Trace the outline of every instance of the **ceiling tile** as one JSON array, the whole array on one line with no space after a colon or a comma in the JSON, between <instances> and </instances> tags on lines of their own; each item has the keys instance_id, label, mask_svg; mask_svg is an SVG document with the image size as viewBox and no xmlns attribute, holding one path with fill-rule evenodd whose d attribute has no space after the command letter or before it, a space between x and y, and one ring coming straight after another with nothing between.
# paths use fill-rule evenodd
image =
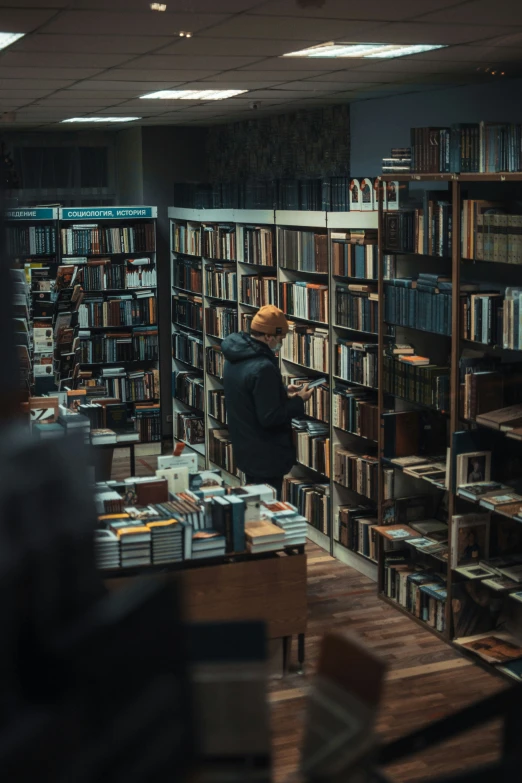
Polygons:
<instances>
[{"instance_id":1,"label":"ceiling tile","mask_svg":"<svg viewBox=\"0 0 522 783\"><path fill-rule=\"evenodd\" d=\"M97 81L108 81L147 82L147 91L152 91L154 84L159 82L167 84L175 82L180 83L189 80L204 79L214 74L212 70L164 70L150 71L139 69L124 69L118 68L99 74L96 78Z\"/></svg>"},{"instance_id":2,"label":"ceiling tile","mask_svg":"<svg viewBox=\"0 0 522 783\"><path fill-rule=\"evenodd\" d=\"M219 71L230 69L240 68L259 61L259 57L243 57L231 55L227 56L214 56L204 55L198 56L172 55L166 55L161 53L144 56L134 60L124 67L132 69L156 70L171 70L198 69L209 71Z\"/></svg>"},{"instance_id":3,"label":"ceiling tile","mask_svg":"<svg viewBox=\"0 0 522 783\"><path fill-rule=\"evenodd\" d=\"M33 80L33 87L42 80L58 80L69 79L69 83L75 80L89 78L99 73L101 69L87 68L51 68L25 67L4 67L0 57L0 80L5 79L16 79Z\"/></svg>"},{"instance_id":4,"label":"ceiling tile","mask_svg":"<svg viewBox=\"0 0 522 783\"><path fill-rule=\"evenodd\" d=\"M315 72L320 71L326 72L338 70L340 68L350 68L357 67L360 63L359 59L355 60L350 58L340 60L329 58L288 58L279 57L275 58L268 58L262 61L242 68L240 72L255 71L279 71L285 74L290 74L295 73L295 78L297 78L298 72L311 71Z\"/></svg>"},{"instance_id":5,"label":"ceiling tile","mask_svg":"<svg viewBox=\"0 0 522 783\"><path fill-rule=\"evenodd\" d=\"M223 89L248 89L250 85L255 86L255 84L268 86L289 81L289 77L284 75L279 72L270 72L266 71L257 73L246 71L231 71L215 74L206 78L205 81L212 83L219 83ZM315 72L310 72L310 75L315 75ZM303 73L299 75L303 78Z\"/></svg>"},{"instance_id":6,"label":"ceiling tile","mask_svg":"<svg viewBox=\"0 0 522 783\"><path fill-rule=\"evenodd\" d=\"M142 13L132 12L119 13L115 12L97 11L68 10L58 16L45 28L48 33L68 34L73 35L79 30L83 34L98 34L102 31L108 35L155 36L176 35L182 30L196 32L221 22L226 17L217 14L155 13L148 11Z\"/></svg>"},{"instance_id":7,"label":"ceiling tile","mask_svg":"<svg viewBox=\"0 0 522 783\"><path fill-rule=\"evenodd\" d=\"M201 32L200 36L223 37L237 37L298 40L312 40L319 43L344 36L350 36L350 40L364 40L369 33L380 24L375 22L352 22L325 19L319 25L316 19L297 17L273 17L248 14L230 18L229 20Z\"/></svg>"},{"instance_id":8,"label":"ceiling tile","mask_svg":"<svg viewBox=\"0 0 522 783\"><path fill-rule=\"evenodd\" d=\"M376 73L372 72L366 72L366 69L360 69L354 70L337 71L337 72L328 74L328 82L337 82L341 84L348 84L354 82L371 82L380 81L382 77L377 78ZM396 78L396 74L388 73L386 72L388 77L385 81L394 81ZM322 77L317 77L317 80L322 82L324 81ZM312 84L316 79L313 78L309 80ZM384 64L381 67L386 68Z\"/></svg>"},{"instance_id":9,"label":"ceiling tile","mask_svg":"<svg viewBox=\"0 0 522 783\"><path fill-rule=\"evenodd\" d=\"M473 44L457 45L442 49L435 50L416 55L410 57L400 58L401 61L414 61L420 63L427 61L445 61L462 62L466 61L479 63L487 60L498 61L522 61L522 48L518 47L495 47L482 43ZM399 58L393 61L398 62Z\"/></svg>"},{"instance_id":10,"label":"ceiling tile","mask_svg":"<svg viewBox=\"0 0 522 783\"><path fill-rule=\"evenodd\" d=\"M9 48L0 58L1 67L31 67L40 69L51 68L69 68L78 69L91 68L97 71L116 66L128 61L130 55L74 53L64 53L60 51L44 53L11 51Z\"/></svg>"},{"instance_id":11,"label":"ceiling tile","mask_svg":"<svg viewBox=\"0 0 522 783\"><path fill-rule=\"evenodd\" d=\"M224 38L214 38L209 36L204 37L196 36L189 39L180 38L162 50L161 54L210 55L214 56L234 54L240 56L272 57L282 55L296 48L306 48L318 42L314 39L298 41L261 39L240 37L232 39Z\"/></svg>"},{"instance_id":12,"label":"ceiling tile","mask_svg":"<svg viewBox=\"0 0 522 783\"><path fill-rule=\"evenodd\" d=\"M456 5L443 11L436 11L428 14L422 13L422 21L442 23L450 25L457 24L468 24L471 19L476 25L522 25L522 4L511 0L497 0L493 3L488 0L473 0L469 2Z\"/></svg>"},{"instance_id":13,"label":"ceiling tile","mask_svg":"<svg viewBox=\"0 0 522 783\"><path fill-rule=\"evenodd\" d=\"M138 97L143 94L151 91L151 82L140 82L130 81L86 80L77 83L70 86L71 91L85 92L95 97L100 95L100 93L109 92L130 97ZM158 82L155 86L159 89L166 89L179 86L178 83L169 82Z\"/></svg>"},{"instance_id":14,"label":"ceiling tile","mask_svg":"<svg viewBox=\"0 0 522 783\"><path fill-rule=\"evenodd\" d=\"M50 92L59 89L68 87L74 83L71 81L63 80L47 80L49 79L35 81L35 79L8 79L0 78L0 90L10 90L14 91L25 90L33 90L37 87L43 91Z\"/></svg>"},{"instance_id":15,"label":"ceiling tile","mask_svg":"<svg viewBox=\"0 0 522 783\"><path fill-rule=\"evenodd\" d=\"M140 55L167 45L173 37L161 36L128 36L106 35L61 35L47 34L44 27L44 32L34 34L21 39L12 46L9 51L66 53L68 52L94 54L98 53L107 54L119 54Z\"/></svg>"},{"instance_id":16,"label":"ceiling tile","mask_svg":"<svg viewBox=\"0 0 522 783\"><path fill-rule=\"evenodd\" d=\"M359 0L325 0L321 5L315 4L305 7L297 7L295 0L272 0L255 12L264 15L298 15L302 17L313 17L317 19L389 20L389 21L414 17L418 14L420 4L425 12L437 10L453 4L456 0L422 0L422 4L417 0L374 0L370 3L363 3Z\"/></svg>"},{"instance_id":17,"label":"ceiling tile","mask_svg":"<svg viewBox=\"0 0 522 783\"><path fill-rule=\"evenodd\" d=\"M420 44L456 44L482 40L490 37L508 32L508 28L476 25L475 24L459 25L431 24L423 22L396 22L372 30L372 42Z\"/></svg>"},{"instance_id":18,"label":"ceiling tile","mask_svg":"<svg viewBox=\"0 0 522 783\"><path fill-rule=\"evenodd\" d=\"M28 33L36 29L52 18L56 14L56 10L51 7L45 10L38 10L33 8L25 10L20 10L17 3L17 8L0 8L0 27L3 32L9 32ZM51 2L46 5L52 5Z\"/></svg>"}]
</instances>

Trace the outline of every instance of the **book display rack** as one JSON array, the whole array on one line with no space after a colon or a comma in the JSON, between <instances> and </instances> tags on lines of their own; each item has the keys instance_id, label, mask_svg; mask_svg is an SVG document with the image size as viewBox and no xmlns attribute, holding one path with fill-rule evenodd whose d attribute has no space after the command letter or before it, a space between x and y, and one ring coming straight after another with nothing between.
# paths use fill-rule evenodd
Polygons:
<instances>
[{"instance_id":1,"label":"book display rack","mask_svg":"<svg viewBox=\"0 0 522 783\"><path fill-rule=\"evenodd\" d=\"M229 483L239 483L227 434L222 378L221 338L231 331L248 331L251 319L260 305L273 303L283 309L292 325L281 352L281 369L286 383L325 376L327 380L308 403L306 417L293 423L299 462L285 482L284 497L309 519L309 537L330 552L373 577L377 577L376 559L370 556L369 517L376 522L377 504L369 498L376 495L377 471L374 465L377 456L376 407L375 373L377 334L377 214L244 210L195 210L170 208L173 303L173 417L175 437L199 454L201 464L226 470ZM350 549L339 537L340 516L351 501L366 509L359 538ZM355 483L350 485L343 461L346 451L354 455L352 470Z\"/></svg>"},{"instance_id":2,"label":"book display rack","mask_svg":"<svg viewBox=\"0 0 522 783\"><path fill-rule=\"evenodd\" d=\"M135 419L141 442L161 442L161 429L159 369L156 258L156 207L80 207L60 209L60 268L82 287L82 298L73 327L78 338L77 372L74 377L76 387L86 388L90 398L117 398L127 405L128 415Z\"/></svg>"},{"instance_id":3,"label":"book display rack","mask_svg":"<svg viewBox=\"0 0 522 783\"><path fill-rule=\"evenodd\" d=\"M378 453L379 457L378 524L374 530L378 567L379 596L460 650L520 681L522 576L522 456L519 442L522 438L522 358L519 338L522 273L518 252L519 199L522 186L522 174L423 174L382 176L383 191L392 180L405 193L400 211L379 210L379 300L385 304L379 313L378 344ZM396 268L393 281L384 279L387 254L395 254Z\"/></svg>"},{"instance_id":4,"label":"book display rack","mask_svg":"<svg viewBox=\"0 0 522 783\"><path fill-rule=\"evenodd\" d=\"M7 253L10 266L24 271L25 275L19 274L13 279L14 299L15 333L19 356L22 391L30 393L37 385L39 392L55 389L52 371L52 338L49 342L48 330L52 328L52 314L49 310L51 280L55 279L59 260L58 231L58 209L50 207L8 209L5 216Z\"/></svg>"}]
</instances>

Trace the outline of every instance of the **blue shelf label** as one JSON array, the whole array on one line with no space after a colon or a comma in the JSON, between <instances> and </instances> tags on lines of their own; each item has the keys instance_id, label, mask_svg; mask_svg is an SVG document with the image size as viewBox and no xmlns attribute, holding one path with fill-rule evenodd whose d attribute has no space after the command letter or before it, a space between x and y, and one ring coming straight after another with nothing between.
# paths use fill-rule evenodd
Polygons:
<instances>
[{"instance_id":1,"label":"blue shelf label","mask_svg":"<svg viewBox=\"0 0 522 783\"><path fill-rule=\"evenodd\" d=\"M144 206L130 206L126 207L85 207L65 208L61 209L61 220L110 219L132 219L153 218L157 216L157 208Z\"/></svg>"},{"instance_id":2,"label":"blue shelf label","mask_svg":"<svg viewBox=\"0 0 522 783\"><path fill-rule=\"evenodd\" d=\"M53 220L57 218L57 209L51 207L47 208L42 207L38 208L25 208L11 209L6 211L6 220L38 220L42 221L47 220Z\"/></svg>"}]
</instances>

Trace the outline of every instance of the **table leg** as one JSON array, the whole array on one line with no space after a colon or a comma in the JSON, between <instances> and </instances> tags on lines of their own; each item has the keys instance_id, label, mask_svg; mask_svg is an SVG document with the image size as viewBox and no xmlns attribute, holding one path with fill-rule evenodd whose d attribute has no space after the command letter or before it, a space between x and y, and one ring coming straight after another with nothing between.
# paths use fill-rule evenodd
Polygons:
<instances>
[{"instance_id":1,"label":"table leg","mask_svg":"<svg viewBox=\"0 0 522 783\"><path fill-rule=\"evenodd\" d=\"M135 456L135 444L131 442L130 447L130 473L131 477L135 477L136 473Z\"/></svg>"},{"instance_id":2,"label":"table leg","mask_svg":"<svg viewBox=\"0 0 522 783\"><path fill-rule=\"evenodd\" d=\"M291 636L286 636L282 638L283 648L283 676L285 676L288 672L289 657L289 653L291 648Z\"/></svg>"},{"instance_id":3,"label":"table leg","mask_svg":"<svg viewBox=\"0 0 522 783\"><path fill-rule=\"evenodd\" d=\"M300 673L302 673L304 664L305 656L305 635L306 634L302 633L298 635L298 658Z\"/></svg>"}]
</instances>

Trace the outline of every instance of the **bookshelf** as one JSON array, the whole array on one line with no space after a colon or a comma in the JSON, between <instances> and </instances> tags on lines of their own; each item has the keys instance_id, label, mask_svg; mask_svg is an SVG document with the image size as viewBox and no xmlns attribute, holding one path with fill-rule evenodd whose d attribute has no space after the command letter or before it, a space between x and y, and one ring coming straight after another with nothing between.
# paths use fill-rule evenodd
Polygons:
<instances>
[{"instance_id":1,"label":"bookshelf","mask_svg":"<svg viewBox=\"0 0 522 783\"><path fill-rule=\"evenodd\" d=\"M315 394L307 410L306 426L301 425L296 435L300 460L293 469L288 487L289 500L311 519L322 520L308 526L309 539L374 579L378 577L376 563L341 544L334 536L339 508L350 501L362 503L361 496L334 482L334 448L349 446L363 457L372 445L376 454L377 444L333 425L333 388L338 386L348 390L358 388L356 384L335 377L335 342L338 337L377 342L377 333L370 337L352 329L337 328L335 317L335 287L350 281L334 274L332 267L332 242L336 233L343 232L344 240L350 231L372 232L376 243L377 212L330 213L283 210L199 210L170 208L173 303L173 372L179 378L173 385L173 416L196 414L204 422L205 444L189 444L186 438L179 438L199 454L206 467L224 467L213 458L227 447L214 438L226 428L223 418L223 395L218 366L220 340L213 337L202 309L218 304L237 313L237 329L244 330L260 305L274 303L286 311L293 326L280 355L282 375L287 379L326 376L329 382ZM216 262L204 255L204 242L198 232L206 226L235 227L236 257L227 261L237 276L237 301L220 301L209 295L209 278L204 270ZM191 374L200 391L198 405L194 406L194 397L178 393L187 386L179 383L180 373ZM203 350L196 366L188 361L180 346L197 339ZM319 301L308 302L302 298L308 284L317 285ZM315 236L320 245L320 269L316 268ZM227 480L232 484L239 479L228 471ZM301 299L292 295L295 286L301 290ZM189 299L197 296L196 313ZM185 272L186 267L192 270L192 277ZM178 317L180 300L182 319ZM191 320L184 316L189 309Z\"/></svg>"},{"instance_id":2,"label":"bookshelf","mask_svg":"<svg viewBox=\"0 0 522 783\"><path fill-rule=\"evenodd\" d=\"M27 392L44 393L55 389L54 376L47 373L47 368L53 365L46 364L47 358L52 355L53 347L45 338L45 326L52 328L52 315L46 313L45 308L48 304L50 293L43 290L43 281L54 279L60 256L58 237L58 209L50 207L8 209L5 214L7 254L10 266L24 270L28 290L24 293L21 278L15 282L15 330L19 353L22 389ZM34 323L35 317L43 332L37 331L35 340Z\"/></svg>"},{"instance_id":3,"label":"bookshelf","mask_svg":"<svg viewBox=\"0 0 522 783\"><path fill-rule=\"evenodd\" d=\"M466 538L472 564L494 562L494 558L520 555L522 528L507 506L492 507L489 499L465 495L459 470L472 482L479 475L505 486L496 494L519 492L521 453L517 427L501 431L491 423L499 409L519 403L521 357L517 318L512 317L517 305L517 289L522 287L522 267L518 258L516 202L522 189L522 173L448 174L382 175L381 188L393 180L405 188L410 184L410 202L400 207L403 213L417 210L414 222L417 246L405 245L394 231L395 217L379 207L379 298L385 305L379 312L378 347L378 374L383 381L398 371L384 353L390 344L414 344L416 354L429 357L431 367L401 367L397 387L379 383L379 495L378 588L380 597L465 653L457 639L479 633L506 631L519 639L522 620L519 600L509 597L520 589L513 580L509 589L498 590L498 574L471 580L459 542ZM405 462L399 464L389 455L396 443L390 435L394 430L390 410L402 417L424 415L423 436L428 454L442 456L442 463L425 471ZM423 495L425 508L412 519L435 518L448 522L448 552L435 546L391 539L388 523L408 527L407 503L399 498L411 498ZM385 255L394 252L396 259L396 278L417 278L416 289L402 288L402 295L383 276ZM465 611L472 614L478 584L482 605L491 608L491 626L476 628L463 619ZM421 396L421 381L414 389L404 385L410 372L427 376L432 399ZM420 570L409 584L410 562L434 576L435 591L424 587ZM451 247L444 236L426 237L426 226L433 232L451 220ZM385 498L386 484L391 472L394 478L394 501ZM479 462L466 463L463 454L478 455ZM491 474L487 475L487 463L479 460L491 460ZM490 519L467 516L490 513ZM404 459L419 452L405 450ZM431 253L426 253L426 241L431 241ZM404 313L405 301L414 309ZM415 534L430 539L430 532ZM502 616L502 628L494 624Z\"/></svg>"},{"instance_id":4,"label":"bookshelf","mask_svg":"<svg viewBox=\"0 0 522 783\"><path fill-rule=\"evenodd\" d=\"M79 379L93 393L99 387L99 395L117 398L126 403L129 415L135 418L142 443L161 441L161 421L160 412L156 251L156 230L157 208L149 206L94 207L63 208L59 210L59 247L62 269L77 268L76 279L82 286L83 298L78 311L77 334L79 338Z\"/></svg>"}]
</instances>

